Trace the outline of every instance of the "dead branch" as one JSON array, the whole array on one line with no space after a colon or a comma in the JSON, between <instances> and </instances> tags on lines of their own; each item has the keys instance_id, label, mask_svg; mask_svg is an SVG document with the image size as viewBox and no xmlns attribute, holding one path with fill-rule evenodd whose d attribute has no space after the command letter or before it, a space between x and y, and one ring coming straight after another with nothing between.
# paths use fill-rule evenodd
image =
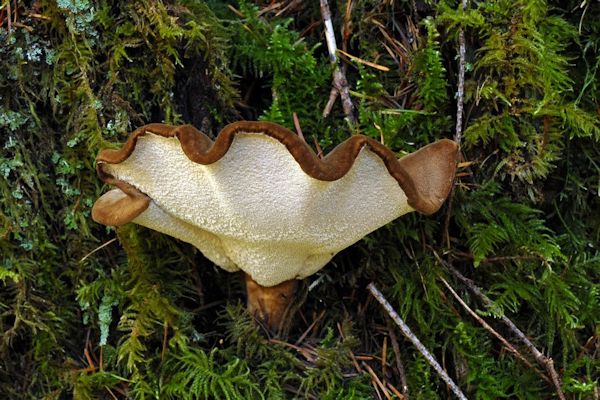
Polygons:
<instances>
[{"instance_id":1,"label":"dead branch","mask_svg":"<svg viewBox=\"0 0 600 400\"><path fill-rule=\"evenodd\" d=\"M463 125L464 93L465 67L466 65L466 48L464 30L461 28L459 32L459 72L458 79L457 102L456 127L454 140L460 148L462 139ZM464 12L467 7L467 0L462 0L462 8Z\"/></svg>"},{"instance_id":2,"label":"dead branch","mask_svg":"<svg viewBox=\"0 0 600 400\"><path fill-rule=\"evenodd\" d=\"M300 124L299 119L296 112L293 112L293 120L294 126L296 130L297 135L301 138L304 143L306 143L306 141L301 128Z\"/></svg>"},{"instance_id":3,"label":"dead branch","mask_svg":"<svg viewBox=\"0 0 600 400\"><path fill-rule=\"evenodd\" d=\"M479 261L481 265L482 264L487 264L500 263L510 261L524 261L541 260L541 256L537 255L516 255L514 256L503 256L487 257ZM457 258L460 259L474 260L475 258L474 254L464 252L456 251L452 251L451 254Z\"/></svg>"},{"instance_id":4,"label":"dead branch","mask_svg":"<svg viewBox=\"0 0 600 400\"><path fill-rule=\"evenodd\" d=\"M169 325L167 321L165 321L163 325L163 337L162 346L161 357L161 361L164 361L165 356L168 346L168 331Z\"/></svg>"},{"instance_id":5,"label":"dead branch","mask_svg":"<svg viewBox=\"0 0 600 400\"><path fill-rule=\"evenodd\" d=\"M320 0L320 9L324 23L325 35L330 61L335 66L333 76L332 88L329 99L324 109L323 114L324 118L328 116L339 94L341 100L343 109L347 119L354 125L356 122L356 118L354 114L354 107L350 95L348 82L344 73L337 63L337 47L333 25L331 19L331 14L327 0Z\"/></svg>"},{"instance_id":6,"label":"dead branch","mask_svg":"<svg viewBox=\"0 0 600 400\"><path fill-rule=\"evenodd\" d=\"M461 27L459 34L459 72L458 77L457 100L456 125L454 140L457 144L459 148L457 162L460 161L462 135L463 131L464 92L465 67L466 65L466 47L464 31ZM448 208L445 219L443 232L447 248L450 248L450 241L449 228L455 189L455 185L453 185L448 200ZM464 12L467 7L467 0L462 0L462 8ZM456 178L454 180L456 184Z\"/></svg>"},{"instance_id":7,"label":"dead branch","mask_svg":"<svg viewBox=\"0 0 600 400\"><path fill-rule=\"evenodd\" d=\"M112 239L106 242L93 250L87 254L80 260L79 259L79 263L81 263L87 259L88 257L105 247L109 245L117 240L116 236L115 238Z\"/></svg>"},{"instance_id":8,"label":"dead branch","mask_svg":"<svg viewBox=\"0 0 600 400\"><path fill-rule=\"evenodd\" d=\"M396 388L389 382L386 382L387 385L394 394L395 395L397 396L399 400L408 400L408 397L400 393L400 391Z\"/></svg>"},{"instance_id":9,"label":"dead branch","mask_svg":"<svg viewBox=\"0 0 600 400\"><path fill-rule=\"evenodd\" d=\"M551 383L550 379L539 371L506 339L496 331L484 320L468 306L456 292L449 284L446 280L441 277L439 278L453 296L470 315L474 318L487 330L501 342L514 356L520 360L527 366L536 372L541 378L545 380L549 383Z\"/></svg>"},{"instance_id":10,"label":"dead branch","mask_svg":"<svg viewBox=\"0 0 600 400\"><path fill-rule=\"evenodd\" d=\"M361 362L367 371L371 376L373 382L379 387L386 399L391 400L391 397L388 391L388 390L374 371L366 362L363 361Z\"/></svg>"},{"instance_id":11,"label":"dead branch","mask_svg":"<svg viewBox=\"0 0 600 400\"><path fill-rule=\"evenodd\" d=\"M322 311L314 320L300 337L295 343L296 346L300 345L304 340L306 337L314 328L321 320L325 314L326 310L322 310Z\"/></svg>"},{"instance_id":12,"label":"dead branch","mask_svg":"<svg viewBox=\"0 0 600 400\"><path fill-rule=\"evenodd\" d=\"M353 351L350 351L350 356L352 360L354 366L356 370L360 373L364 372L363 371L359 364L355 355ZM337 325L338 331L342 339L345 340L345 337L341 326L339 322L335 325Z\"/></svg>"},{"instance_id":13,"label":"dead branch","mask_svg":"<svg viewBox=\"0 0 600 400\"><path fill-rule=\"evenodd\" d=\"M387 342L388 337L384 335L384 339L382 349L381 363L382 373L384 384L386 380L387 364Z\"/></svg>"},{"instance_id":14,"label":"dead branch","mask_svg":"<svg viewBox=\"0 0 600 400\"><path fill-rule=\"evenodd\" d=\"M391 321L387 319L388 332L392 343L392 348L394 352L397 370L398 370L401 387L401 391L404 399L409 400L409 392L406 375L405 369L402 360L399 346L398 341L392 326Z\"/></svg>"},{"instance_id":15,"label":"dead branch","mask_svg":"<svg viewBox=\"0 0 600 400\"><path fill-rule=\"evenodd\" d=\"M503 315L500 318L503 323L513 332L530 351L533 355L535 359L541 366L545 368L555 387L559 399L566 400L565 396L562 390L560 378L555 368L552 358L546 356L538 350L535 346L526 336L509 318ZM462 275L459 271L450 264L441 259L438 255L438 259L446 268L450 272L471 290L483 303L488 308L493 306L492 300L488 298L476 284L471 280Z\"/></svg>"},{"instance_id":16,"label":"dead branch","mask_svg":"<svg viewBox=\"0 0 600 400\"><path fill-rule=\"evenodd\" d=\"M462 400L467 400L467 398L446 372L442 368L431 353L428 351L418 338L410 329L393 308L384 296L376 287L372 282L366 287L380 304L381 304L392 319L398 326L406 338L411 341L432 367L446 383L455 395Z\"/></svg>"}]
</instances>

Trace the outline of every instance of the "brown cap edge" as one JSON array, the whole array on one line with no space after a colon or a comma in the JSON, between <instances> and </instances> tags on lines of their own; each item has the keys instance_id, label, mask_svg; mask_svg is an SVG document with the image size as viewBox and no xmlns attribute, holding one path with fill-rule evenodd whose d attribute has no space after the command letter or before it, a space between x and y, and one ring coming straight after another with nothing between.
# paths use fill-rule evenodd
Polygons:
<instances>
[{"instance_id":1,"label":"brown cap edge","mask_svg":"<svg viewBox=\"0 0 600 400\"><path fill-rule=\"evenodd\" d=\"M129 157L136 147L138 138L149 132L165 137L177 137L186 156L192 161L206 165L217 161L224 156L229 149L237 133L263 133L281 142L287 149L307 175L319 180L328 181L336 180L344 176L352 166L361 149L366 146L382 159L391 176L395 178L406 195L410 206L423 214L431 214L439 209L451 189L456 165L457 145L451 140L443 139L426 146L413 153L398 160L393 152L375 140L361 135L352 136L335 148L323 159L318 158L310 147L295 133L277 124L259 121L239 121L228 125L222 130L214 141L191 125L174 126L156 123L143 126L135 130L120 149L103 149L96 158L98 175L105 182L116 186L135 200L138 206L144 203L137 196L143 196L148 202L137 215L147 208L150 198L128 183L119 180L104 170L103 165L120 163ZM426 166L426 174L422 175L422 166ZM426 179L432 176L436 179Z\"/></svg>"}]
</instances>

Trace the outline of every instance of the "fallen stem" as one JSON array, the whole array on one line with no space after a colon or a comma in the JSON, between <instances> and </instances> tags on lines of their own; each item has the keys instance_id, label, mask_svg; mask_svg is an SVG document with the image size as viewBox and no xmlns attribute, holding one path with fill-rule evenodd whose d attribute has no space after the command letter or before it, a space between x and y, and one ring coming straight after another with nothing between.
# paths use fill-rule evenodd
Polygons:
<instances>
[{"instance_id":1,"label":"fallen stem","mask_svg":"<svg viewBox=\"0 0 600 400\"><path fill-rule=\"evenodd\" d=\"M550 379L539 371L506 339L496 331L484 320L467 305L446 280L441 277L439 278L453 296L470 315L474 318L487 330L494 336L517 358L534 371L543 379L549 383L551 383Z\"/></svg>"},{"instance_id":2,"label":"fallen stem","mask_svg":"<svg viewBox=\"0 0 600 400\"><path fill-rule=\"evenodd\" d=\"M93 250L87 254L81 259L80 259L79 263L81 263L87 259L87 258L103 248L109 245L117 240L117 238L114 238L110 240L101 245Z\"/></svg>"},{"instance_id":3,"label":"fallen stem","mask_svg":"<svg viewBox=\"0 0 600 400\"><path fill-rule=\"evenodd\" d=\"M366 362L362 361L363 366L367 369L367 372L371 375L372 379L381 390L384 396L389 400L391 400L391 397L387 389L380 379L374 371Z\"/></svg>"},{"instance_id":4,"label":"fallen stem","mask_svg":"<svg viewBox=\"0 0 600 400\"><path fill-rule=\"evenodd\" d=\"M387 382L386 384L394 394L395 395L397 396L399 400L408 400L408 398L407 396L402 394L399 390L394 387L391 383Z\"/></svg>"},{"instance_id":5,"label":"fallen stem","mask_svg":"<svg viewBox=\"0 0 600 400\"><path fill-rule=\"evenodd\" d=\"M466 44L464 30L461 28L459 32L459 66L457 98L457 102L456 125L454 141L457 143L460 149L461 144L463 128L464 93L466 58ZM462 6L463 12L467 7L467 0L462 0Z\"/></svg>"},{"instance_id":6,"label":"fallen stem","mask_svg":"<svg viewBox=\"0 0 600 400\"><path fill-rule=\"evenodd\" d=\"M332 88L329 99L323 112L324 118L329 114L338 95L341 97L342 107L347 118L352 124L356 124L356 118L354 115L354 106L350 97L349 86L345 74L340 68L337 62L336 52L338 51L333 26L331 19L331 14L327 0L320 0L320 7L321 13L324 23L325 35L330 61L335 67L333 75L333 81Z\"/></svg>"},{"instance_id":7,"label":"fallen stem","mask_svg":"<svg viewBox=\"0 0 600 400\"><path fill-rule=\"evenodd\" d=\"M326 310L322 310L322 312L317 317L310 325L295 343L295 345L300 345L306 337L320 321L323 317L325 314Z\"/></svg>"},{"instance_id":8,"label":"fallen stem","mask_svg":"<svg viewBox=\"0 0 600 400\"><path fill-rule=\"evenodd\" d=\"M393 350L395 355L396 367L398 371L399 375L402 394L405 400L409 400L409 390L407 382L406 374L401 355L399 346L398 341L392 326L391 322L388 317L387 321L388 331L392 345Z\"/></svg>"},{"instance_id":9,"label":"fallen stem","mask_svg":"<svg viewBox=\"0 0 600 400\"><path fill-rule=\"evenodd\" d=\"M509 318L503 315L499 318L523 343L530 351L538 363L545 368L555 387L558 396L560 400L567 400L562 390L560 378L555 368L552 358L546 356L538 350L535 346L526 336ZM434 253L442 265L457 278L479 298L487 308L491 308L494 304L492 300L488 298L476 284L471 280L462 275L459 271L450 264L441 259L434 251Z\"/></svg>"},{"instance_id":10,"label":"fallen stem","mask_svg":"<svg viewBox=\"0 0 600 400\"><path fill-rule=\"evenodd\" d=\"M304 143L306 143L306 141L301 128L300 124L299 119L296 112L293 112L292 117L293 115L293 121L294 125L297 135L301 138Z\"/></svg>"},{"instance_id":11,"label":"fallen stem","mask_svg":"<svg viewBox=\"0 0 600 400\"><path fill-rule=\"evenodd\" d=\"M366 287L380 304L381 304L392 319L398 326L406 338L410 340L413 344L425 358L432 367L450 388L457 397L462 400L467 400L467 398L460 389L443 369L433 356L410 329L393 308L381 292L376 287L372 282Z\"/></svg>"},{"instance_id":12,"label":"fallen stem","mask_svg":"<svg viewBox=\"0 0 600 400\"><path fill-rule=\"evenodd\" d=\"M463 129L464 94L465 69L466 65L466 44L464 30L461 28L459 32L459 66L458 77L457 100L456 125L455 130L454 140L457 144L459 149L458 153L458 158L460 158L461 145ZM450 241L449 228L452 211L455 188L453 183L448 202L448 208L445 219L443 232L447 248L450 248ZM462 8L464 12L467 7L467 0L462 0Z\"/></svg>"}]
</instances>

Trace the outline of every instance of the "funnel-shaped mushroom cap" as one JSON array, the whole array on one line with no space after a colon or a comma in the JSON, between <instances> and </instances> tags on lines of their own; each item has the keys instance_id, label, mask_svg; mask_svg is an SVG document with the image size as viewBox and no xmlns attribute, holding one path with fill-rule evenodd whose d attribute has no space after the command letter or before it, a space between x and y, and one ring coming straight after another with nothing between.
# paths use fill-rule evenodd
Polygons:
<instances>
[{"instance_id":1,"label":"funnel-shaped mushroom cap","mask_svg":"<svg viewBox=\"0 0 600 400\"><path fill-rule=\"evenodd\" d=\"M243 270L262 286L273 286L287 280L309 276L319 270L337 253L376 229L406 213L415 210L428 214L437 211L449 193L454 176L457 145L449 140L441 140L399 160L386 148L375 140L359 135L349 138L321 160L296 134L276 124L260 122L238 122L225 127L214 142L189 125L176 127L160 124L147 125L135 131L120 150L103 150L97 158L99 177L116 187L97 200L92 211L93 220L109 226L133 222L170 235L194 245L208 258L227 271Z\"/></svg>"}]
</instances>

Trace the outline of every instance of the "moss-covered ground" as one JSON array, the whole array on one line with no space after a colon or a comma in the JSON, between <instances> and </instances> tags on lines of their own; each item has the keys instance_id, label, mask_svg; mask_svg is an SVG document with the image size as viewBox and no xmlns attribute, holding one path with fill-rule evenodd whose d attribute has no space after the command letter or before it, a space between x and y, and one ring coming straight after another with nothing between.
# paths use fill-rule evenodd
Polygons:
<instances>
[{"instance_id":1,"label":"moss-covered ground","mask_svg":"<svg viewBox=\"0 0 600 400\"><path fill-rule=\"evenodd\" d=\"M403 398L430 400L452 398L452 394L421 354L401 334L365 288L372 280L469 399L560 399L600 399L600 382L600 3L595 0L469 0L464 11L459 0L329 0L339 52L340 65L346 74L357 123L349 123L338 99L327 118L321 114L330 96L333 72L327 53L318 1L82 0L0 1L0 399L340 399ZM295 112L308 143L326 152L356 132L381 140L400 156L440 138L454 138L462 42L465 68L462 157L452 198L435 216L408 215L380 229L340 254L325 268L300 284L301 305L286 337L271 339L244 310L243 277L217 269L190 245L132 224L116 229L94 224L89 213L94 200L106 190L95 174L94 157L101 148L119 145L133 129L150 122L190 123L212 136L228 123L242 119L275 121L293 130ZM510 319L545 356L552 359L562 389L502 319ZM526 360L521 360L462 306L443 281ZM475 294L455 272L471 279L491 301Z\"/></svg>"}]
</instances>

